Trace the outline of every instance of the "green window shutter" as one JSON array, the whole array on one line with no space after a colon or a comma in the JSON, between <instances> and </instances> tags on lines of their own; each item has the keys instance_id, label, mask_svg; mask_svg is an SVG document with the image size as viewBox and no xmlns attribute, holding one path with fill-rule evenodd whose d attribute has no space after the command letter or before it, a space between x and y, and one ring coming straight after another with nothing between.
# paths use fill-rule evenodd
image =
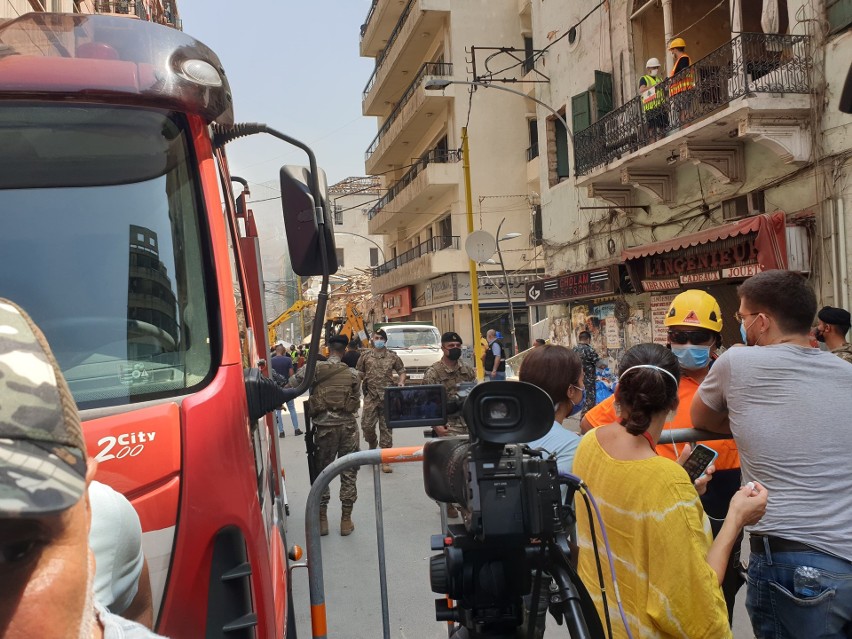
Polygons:
<instances>
[{"instance_id":1,"label":"green window shutter","mask_svg":"<svg viewBox=\"0 0 852 639\"><path fill-rule=\"evenodd\" d=\"M591 124L591 114L590 93L587 91L580 94L573 96L571 100L572 110L572 116L573 132L576 133L590 126Z\"/></svg>"},{"instance_id":2,"label":"green window shutter","mask_svg":"<svg viewBox=\"0 0 852 639\"><path fill-rule=\"evenodd\" d=\"M608 73L596 70L595 75L594 88L596 100L597 114L597 119L613 110L613 84L612 75Z\"/></svg>"},{"instance_id":3,"label":"green window shutter","mask_svg":"<svg viewBox=\"0 0 852 639\"><path fill-rule=\"evenodd\" d=\"M852 0L827 0L825 6L826 14L830 27L832 33L837 33L845 29L852 21Z\"/></svg>"}]
</instances>

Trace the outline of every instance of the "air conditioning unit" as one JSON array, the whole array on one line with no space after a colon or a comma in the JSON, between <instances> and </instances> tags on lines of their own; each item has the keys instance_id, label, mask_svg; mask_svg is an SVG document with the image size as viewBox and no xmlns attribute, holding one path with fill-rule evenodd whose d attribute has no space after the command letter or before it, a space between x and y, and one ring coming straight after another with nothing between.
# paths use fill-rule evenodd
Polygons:
<instances>
[{"instance_id":1,"label":"air conditioning unit","mask_svg":"<svg viewBox=\"0 0 852 639\"><path fill-rule=\"evenodd\" d=\"M761 190L756 190L744 195L722 201L723 219L727 221L740 219L746 217L763 213L765 208L764 192Z\"/></svg>"},{"instance_id":2,"label":"air conditioning unit","mask_svg":"<svg viewBox=\"0 0 852 639\"><path fill-rule=\"evenodd\" d=\"M806 227L801 226L787 225L786 230L787 258L789 270L801 273L810 273L810 256L808 231Z\"/></svg>"}]
</instances>

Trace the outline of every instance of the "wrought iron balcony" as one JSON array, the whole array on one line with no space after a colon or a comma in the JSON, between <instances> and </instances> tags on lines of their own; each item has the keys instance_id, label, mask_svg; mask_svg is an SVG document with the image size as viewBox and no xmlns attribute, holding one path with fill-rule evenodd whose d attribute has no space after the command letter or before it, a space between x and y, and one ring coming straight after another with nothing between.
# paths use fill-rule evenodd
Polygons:
<instances>
[{"instance_id":1,"label":"wrought iron balcony","mask_svg":"<svg viewBox=\"0 0 852 639\"><path fill-rule=\"evenodd\" d=\"M369 26L372 17L379 2L379 0L373 0L369 9L367 16L364 21L360 28L360 36L362 40Z\"/></svg>"},{"instance_id":2,"label":"wrought iron balcony","mask_svg":"<svg viewBox=\"0 0 852 639\"><path fill-rule=\"evenodd\" d=\"M583 130L574 132L575 174L584 175L623 156L634 152L674 131L681 129L726 106L736 99L762 93L785 93L806 94L811 92L809 45L809 36L754 33L742 33L680 73L657 84L656 101L643 106L642 97L637 96Z\"/></svg>"},{"instance_id":3,"label":"wrought iron balcony","mask_svg":"<svg viewBox=\"0 0 852 639\"><path fill-rule=\"evenodd\" d=\"M385 121L365 153L365 160L368 160L377 149L382 139L416 90L425 76L438 76L447 77L452 76L453 71L453 67L452 63L427 62L422 65L418 73Z\"/></svg>"},{"instance_id":4,"label":"wrought iron balcony","mask_svg":"<svg viewBox=\"0 0 852 639\"><path fill-rule=\"evenodd\" d=\"M391 260L388 261L376 267L372 268L372 275L376 277L384 275L422 256L451 248L459 250L459 236L436 236L422 243Z\"/></svg>"},{"instance_id":5,"label":"wrought iron balcony","mask_svg":"<svg viewBox=\"0 0 852 639\"><path fill-rule=\"evenodd\" d=\"M419 158L410 169L402 178L392 185L385 195L369 210L368 219L372 220L376 215L380 213L385 206L392 201L406 188L416 179L420 172L424 170L430 163L445 163L458 162L461 158L460 151L456 150L433 149Z\"/></svg>"},{"instance_id":6,"label":"wrought iron balcony","mask_svg":"<svg viewBox=\"0 0 852 639\"><path fill-rule=\"evenodd\" d=\"M143 1L137 0L96 0L94 4L94 13L106 13L126 15L135 15L145 20L149 19L147 9Z\"/></svg>"}]
</instances>

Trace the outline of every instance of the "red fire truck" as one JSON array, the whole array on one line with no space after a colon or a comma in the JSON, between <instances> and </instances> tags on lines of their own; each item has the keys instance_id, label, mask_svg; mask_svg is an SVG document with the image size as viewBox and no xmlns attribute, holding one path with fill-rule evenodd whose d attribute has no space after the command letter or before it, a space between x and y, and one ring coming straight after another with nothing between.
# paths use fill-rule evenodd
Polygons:
<instances>
[{"instance_id":1,"label":"red fire truck","mask_svg":"<svg viewBox=\"0 0 852 639\"><path fill-rule=\"evenodd\" d=\"M314 155L301 143L262 125L234 125L230 88L219 60L209 48L178 30L123 17L34 13L0 26L0 295L21 304L44 330L79 406L91 455L99 461L98 478L126 494L140 515L154 593L157 631L172 638L295 636L287 570L285 495L276 434L268 412L289 397L254 366L268 351L256 231L243 194L235 200L223 146L239 137L264 131L307 151L311 171L282 171L283 216L295 272L324 277L313 336L319 342L329 274L336 270L333 241Z\"/></svg>"}]
</instances>

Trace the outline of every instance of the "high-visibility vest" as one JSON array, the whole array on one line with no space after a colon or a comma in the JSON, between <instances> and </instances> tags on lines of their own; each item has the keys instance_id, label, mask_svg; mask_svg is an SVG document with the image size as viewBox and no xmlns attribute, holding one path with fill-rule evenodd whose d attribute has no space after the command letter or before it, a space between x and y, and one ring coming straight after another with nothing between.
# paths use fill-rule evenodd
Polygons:
<instances>
[{"instance_id":1,"label":"high-visibility vest","mask_svg":"<svg viewBox=\"0 0 852 639\"><path fill-rule=\"evenodd\" d=\"M669 87L668 93L672 96L684 91L689 90L695 87L694 72L691 66L691 60L688 55L684 54L675 64L669 74L669 79L675 76L675 69L679 60L685 57L687 61L687 68L677 74L677 80L671 83Z\"/></svg>"},{"instance_id":2,"label":"high-visibility vest","mask_svg":"<svg viewBox=\"0 0 852 639\"><path fill-rule=\"evenodd\" d=\"M661 82L660 78L649 75L643 75L642 78L645 82L645 90L641 92L642 107L644 111L649 111L662 105L664 98L663 94L654 86Z\"/></svg>"}]
</instances>

